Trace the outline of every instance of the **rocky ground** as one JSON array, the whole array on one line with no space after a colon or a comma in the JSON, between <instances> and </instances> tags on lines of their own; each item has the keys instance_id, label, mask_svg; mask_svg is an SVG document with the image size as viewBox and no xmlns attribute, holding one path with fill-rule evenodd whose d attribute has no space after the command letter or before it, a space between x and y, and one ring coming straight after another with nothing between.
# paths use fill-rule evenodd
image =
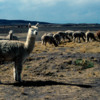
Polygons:
<instances>
[{"instance_id":1,"label":"rocky ground","mask_svg":"<svg viewBox=\"0 0 100 100\"><path fill-rule=\"evenodd\" d=\"M1 64L0 67L0 94L0 100L100 100L100 43L98 42L93 42L87 43L83 42L81 43L77 43L69 42L71 43L66 42L62 42L58 47L54 47L53 45L49 45L49 43L46 47L42 45L41 44L41 40L40 42L36 42L35 47L32 53L31 53L30 57L28 57L23 66L22 79L23 81L20 83L15 83L13 79L13 68L14 64L12 63Z\"/></svg>"}]
</instances>

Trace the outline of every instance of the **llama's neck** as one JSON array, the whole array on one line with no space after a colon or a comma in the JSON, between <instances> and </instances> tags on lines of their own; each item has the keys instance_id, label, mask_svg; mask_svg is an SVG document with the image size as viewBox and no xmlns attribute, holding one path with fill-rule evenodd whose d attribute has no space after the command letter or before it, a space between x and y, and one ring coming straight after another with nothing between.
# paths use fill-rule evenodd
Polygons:
<instances>
[{"instance_id":1,"label":"llama's neck","mask_svg":"<svg viewBox=\"0 0 100 100\"><path fill-rule=\"evenodd\" d=\"M35 43L35 37L31 37L31 35L28 35L25 43L25 47L27 51L27 52L29 55L32 51L34 47Z\"/></svg>"}]
</instances>

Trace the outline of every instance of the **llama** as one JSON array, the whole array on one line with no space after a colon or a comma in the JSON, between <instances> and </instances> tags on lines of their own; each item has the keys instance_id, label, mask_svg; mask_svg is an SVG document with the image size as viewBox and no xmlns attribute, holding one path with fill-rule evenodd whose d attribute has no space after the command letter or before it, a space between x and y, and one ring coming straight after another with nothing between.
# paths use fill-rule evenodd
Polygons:
<instances>
[{"instance_id":1,"label":"llama","mask_svg":"<svg viewBox=\"0 0 100 100\"><path fill-rule=\"evenodd\" d=\"M55 40L52 34L50 33L47 34L46 32L41 38L42 42L42 44L46 46L47 41L49 44L54 44L55 47L59 46L58 45Z\"/></svg>"},{"instance_id":2,"label":"llama","mask_svg":"<svg viewBox=\"0 0 100 100\"><path fill-rule=\"evenodd\" d=\"M72 40L74 31L70 30L65 31L66 35L67 33L68 35Z\"/></svg>"},{"instance_id":3,"label":"llama","mask_svg":"<svg viewBox=\"0 0 100 100\"><path fill-rule=\"evenodd\" d=\"M60 44L61 40L61 38L60 34L57 33L53 35L54 39L56 40L57 44Z\"/></svg>"},{"instance_id":4,"label":"llama","mask_svg":"<svg viewBox=\"0 0 100 100\"><path fill-rule=\"evenodd\" d=\"M96 35L99 40L100 38L100 30L96 32Z\"/></svg>"},{"instance_id":5,"label":"llama","mask_svg":"<svg viewBox=\"0 0 100 100\"><path fill-rule=\"evenodd\" d=\"M10 30L8 35L5 37L1 37L0 40L13 40L13 30Z\"/></svg>"},{"instance_id":6,"label":"llama","mask_svg":"<svg viewBox=\"0 0 100 100\"><path fill-rule=\"evenodd\" d=\"M10 35L6 36L6 40L19 40L18 37L13 35L13 30L11 30L10 29L9 34Z\"/></svg>"},{"instance_id":7,"label":"llama","mask_svg":"<svg viewBox=\"0 0 100 100\"><path fill-rule=\"evenodd\" d=\"M10 30L8 36L6 36L5 40L13 40L13 30Z\"/></svg>"},{"instance_id":8,"label":"llama","mask_svg":"<svg viewBox=\"0 0 100 100\"><path fill-rule=\"evenodd\" d=\"M10 30L8 35L5 37L1 37L0 40L19 40L18 37L13 35L13 30Z\"/></svg>"},{"instance_id":9,"label":"llama","mask_svg":"<svg viewBox=\"0 0 100 100\"><path fill-rule=\"evenodd\" d=\"M85 40L85 33L81 31L75 31L73 34L73 40L75 43L75 39L78 38L78 42L80 43L81 42L80 39L81 37L84 42Z\"/></svg>"},{"instance_id":10,"label":"llama","mask_svg":"<svg viewBox=\"0 0 100 100\"><path fill-rule=\"evenodd\" d=\"M72 40L69 38L67 33L60 31L56 33L59 34L64 41L66 40L64 39L68 39L70 41Z\"/></svg>"},{"instance_id":11,"label":"llama","mask_svg":"<svg viewBox=\"0 0 100 100\"><path fill-rule=\"evenodd\" d=\"M91 40L89 39L96 41L96 39L94 33L88 30L85 34L86 38L86 42L89 42Z\"/></svg>"},{"instance_id":12,"label":"llama","mask_svg":"<svg viewBox=\"0 0 100 100\"><path fill-rule=\"evenodd\" d=\"M31 26L31 24L29 24L28 34L27 37L26 42L19 41L9 40L11 41L5 40L0 40L0 62L5 61L10 61L14 62L14 80L20 82L21 82L21 77L22 67L23 63L25 60L29 55L32 51L34 47L36 37L38 28L37 24L36 26Z\"/></svg>"}]
</instances>

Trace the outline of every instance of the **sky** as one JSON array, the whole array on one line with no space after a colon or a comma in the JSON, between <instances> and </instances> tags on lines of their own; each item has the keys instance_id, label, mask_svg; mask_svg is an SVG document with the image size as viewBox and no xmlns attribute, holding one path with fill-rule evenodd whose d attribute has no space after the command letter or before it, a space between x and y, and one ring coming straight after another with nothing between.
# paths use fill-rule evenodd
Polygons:
<instances>
[{"instance_id":1,"label":"sky","mask_svg":"<svg viewBox=\"0 0 100 100\"><path fill-rule=\"evenodd\" d=\"M54 23L62 23L60 24L67 23L100 23L100 0L0 0L0 19L18 20L22 20L37 21L47 22Z\"/></svg>"}]
</instances>

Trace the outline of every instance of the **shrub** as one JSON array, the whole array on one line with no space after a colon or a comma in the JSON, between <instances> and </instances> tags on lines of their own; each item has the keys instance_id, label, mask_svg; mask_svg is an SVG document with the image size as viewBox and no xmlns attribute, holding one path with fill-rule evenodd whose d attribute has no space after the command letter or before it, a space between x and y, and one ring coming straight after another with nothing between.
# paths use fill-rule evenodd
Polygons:
<instances>
[{"instance_id":1,"label":"shrub","mask_svg":"<svg viewBox=\"0 0 100 100\"><path fill-rule=\"evenodd\" d=\"M94 63L88 60L82 59L78 59L76 60L75 61L75 65L80 66L82 66L82 69L85 69L94 67Z\"/></svg>"}]
</instances>

